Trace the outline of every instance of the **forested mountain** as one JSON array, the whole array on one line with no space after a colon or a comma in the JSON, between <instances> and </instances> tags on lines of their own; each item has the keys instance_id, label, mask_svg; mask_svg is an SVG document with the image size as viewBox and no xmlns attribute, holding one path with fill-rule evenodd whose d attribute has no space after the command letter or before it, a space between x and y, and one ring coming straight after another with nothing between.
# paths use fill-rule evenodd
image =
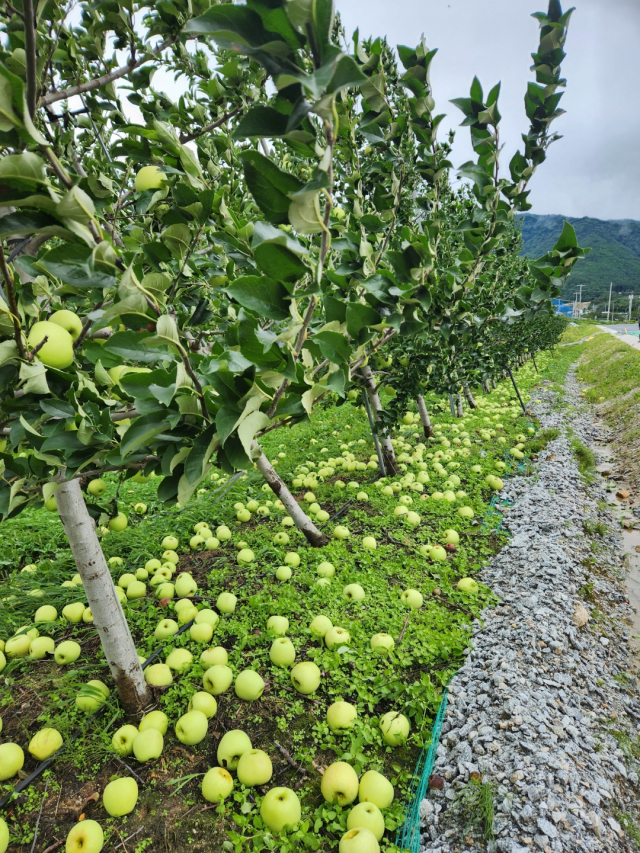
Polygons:
<instances>
[{"instance_id":1,"label":"forested mountain","mask_svg":"<svg viewBox=\"0 0 640 853\"><path fill-rule=\"evenodd\" d=\"M613 282L614 294L633 293L640 294L640 221L630 220L601 220L587 217L581 218L564 217L560 215L539 215L525 214L523 218L522 231L524 242L524 254L532 258L538 258L552 248L562 230L565 219L574 226L581 246L591 248L589 255L575 266L563 294L564 298L572 301L578 285L583 284L583 301L600 301L608 296L610 283Z\"/></svg>"}]
</instances>

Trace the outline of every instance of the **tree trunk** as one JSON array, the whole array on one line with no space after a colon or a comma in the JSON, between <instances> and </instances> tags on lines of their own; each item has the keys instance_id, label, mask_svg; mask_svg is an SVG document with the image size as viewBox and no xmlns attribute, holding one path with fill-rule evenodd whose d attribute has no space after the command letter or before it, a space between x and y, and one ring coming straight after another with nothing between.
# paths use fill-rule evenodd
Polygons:
<instances>
[{"instance_id":1,"label":"tree trunk","mask_svg":"<svg viewBox=\"0 0 640 853\"><path fill-rule=\"evenodd\" d=\"M109 667L117 688L121 704L128 716L139 715L152 699L140 664L126 617L117 597L110 573L96 534L94 523L87 510L79 481L75 479L61 484L55 494L59 515L77 567Z\"/></svg>"},{"instance_id":2,"label":"tree trunk","mask_svg":"<svg viewBox=\"0 0 640 853\"><path fill-rule=\"evenodd\" d=\"M368 365L364 365L361 370L365 385L365 389L372 409L374 418L377 423L380 421L379 414L382 410L380 399L375 384L373 373L371 369ZM390 437L383 433L379 437L385 464L386 474L390 476L395 476L398 472L397 463L393 446Z\"/></svg>"},{"instance_id":3,"label":"tree trunk","mask_svg":"<svg viewBox=\"0 0 640 853\"><path fill-rule=\"evenodd\" d=\"M456 401L457 417L461 419L464 415L464 410L462 396L459 392L456 396Z\"/></svg>"},{"instance_id":4,"label":"tree trunk","mask_svg":"<svg viewBox=\"0 0 640 853\"><path fill-rule=\"evenodd\" d=\"M496 383L494 378L492 378L491 381L491 385L493 390L497 389L496 388Z\"/></svg>"},{"instance_id":5,"label":"tree trunk","mask_svg":"<svg viewBox=\"0 0 640 853\"><path fill-rule=\"evenodd\" d=\"M476 404L473 395L469 386L465 384L463 387L464 394L467 401L471 409L476 409Z\"/></svg>"},{"instance_id":6,"label":"tree trunk","mask_svg":"<svg viewBox=\"0 0 640 853\"><path fill-rule=\"evenodd\" d=\"M427 439L435 435L423 396L418 393L417 400L417 405L425 436Z\"/></svg>"},{"instance_id":7,"label":"tree trunk","mask_svg":"<svg viewBox=\"0 0 640 853\"><path fill-rule=\"evenodd\" d=\"M276 496L281 500L296 526L304 535L309 543L315 547L321 547L329 543L327 536L320 531L306 514L277 473L262 450L256 461L256 466Z\"/></svg>"},{"instance_id":8,"label":"tree trunk","mask_svg":"<svg viewBox=\"0 0 640 853\"><path fill-rule=\"evenodd\" d=\"M450 409L451 415L452 417L456 417L456 410L454 396L451 394L448 395L449 399Z\"/></svg>"},{"instance_id":9,"label":"tree trunk","mask_svg":"<svg viewBox=\"0 0 640 853\"><path fill-rule=\"evenodd\" d=\"M489 379L485 379L483 383L483 389L484 393L488 395L491 393L491 389L489 381Z\"/></svg>"}]
</instances>

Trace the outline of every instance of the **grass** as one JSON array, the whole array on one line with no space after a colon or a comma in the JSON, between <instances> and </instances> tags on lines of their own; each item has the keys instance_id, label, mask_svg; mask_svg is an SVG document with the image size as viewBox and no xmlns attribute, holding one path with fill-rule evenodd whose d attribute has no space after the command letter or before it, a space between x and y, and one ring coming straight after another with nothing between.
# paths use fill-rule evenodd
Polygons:
<instances>
[{"instance_id":1,"label":"grass","mask_svg":"<svg viewBox=\"0 0 640 853\"><path fill-rule=\"evenodd\" d=\"M602 537L606 536L610 532L608 527L602 520L594 521L591 519L584 519L582 525L584 532L590 535L596 535Z\"/></svg>"},{"instance_id":2,"label":"grass","mask_svg":"<svg viewBox=\"0 0 640 853\"><path fill-rule=\"evenodd\" d=\"M550 443L558 438L560 434L560 430L556 428L548 428L537 433L535 437L530 440L527 444L527 451L532 454L537 454L544 450L548 445Z\"/></svg>"},{"instance_id":3,"label":"grass","mask_svg":"<svg viewBox=\"0 0 640 853\"><path fill-rule=\"evenodd\" d=\"M638 850L640 850L640 829L632 817L622 812L616 811L614 814L616 819L622 828L632 840Z\"/></svg>"},{"instance_id":4,"label":"grass","mask_svg":"<svg viewBox=\"0 0 640 853\"><path fill-rule=\"evenodd\" d=\"M595 455L593 451L577 438L574 438L571 443L572 450L577 460L579 469L581 473L584 477L590 477L595 469L597 463Z\"/></svg>"},{"instance_id":5,"label":"grass","mask_svg":"<svg viewBox=\"0 0 640 853\"><path fill-rule=\"evenodd\" d=\"M494 832L493 827L495 810L494 801L497 785L492 781L485 781L480 778L471 778L469 782L457 795L455 803L458 814L463 827L463 834L473 833L479 834L485 842L494 839Z\"/></svg>"},{"instance_id":6,"label":"grass","mask_svg":"<svg viewBox=\"0 0 640 853\"><path fill-rule=\"evenodd\" d=\"M395 437L399 458L409 473L428 472L424 494L403 477L375 484L376 471L366 466L374 451L364 412L350 404L320 408L295 430L270 433L265 442L267 452L302 503L310 490L330 515L345 509L340 521L352 534L344 541L332 540L321 552L308 546L296 529L282 527L282 514L253 470L225 493L218 472L185 508L167 508L157 500L157 479L139 483L110 476L101 507L113 510L115 499L130 518L126 531L102 537L105 556L122 558L123 566L113 570L114 581L160 555L162 537L172 533L180 539L178 571L189 571L198 584L199 607L214 606L218 593L231 590L239 599L235 613L221 619L210 644L225 647L233 673L252 667L268 682L262 698L253 704L238 700L232 689L218 697L218 710L202 743L186 748L174 737L173 727L202 683L201 647L186 633L166 641L160 661L176 646L194 654L191 668L154 693L154 702L171 720L160 759L145 765L125 758L140 778L140 799L134 812L121 821L108 820L99 802L89 801L85 812L103 825L108 849L139 830L130 847L197 853L226 849L295 851L336 849L349 812L324 802L319 790L320 771L335 760L347 760L359 773L368 768L382 771L395 786L396 800L384 813L389 834L383 844L384 853L397 850L391 838L403 819L416 758L429 731L444 688L463 660L476 615L495 599L485 586L473 597L456 589L459 578L476 575L506 539L481 527L492 493L485 481L486 474L514 467L507 450L528 427L506 382L490 396L477 395L481 406L462 420L452 420L445 401L428 400L437 436L428 444L416 425L400 428ZM83 650L78 662L65 669L51 660L12 659L0 677L2 738L25 746L24 774L38 766L25 749L36 730L53 725L67 738L85 718L74 702L80 687L92 678L110 680L95 628L89 623L75 626L59 620L38 629L56 639L75 638ZM43 509L30 508L2 526L0 547L6 578L0 577L0 598L11 603L0 611L0 638L31 622L36 606L51 602L60 611L66 602L84 600L81 586L61 587L76 574L59 520ZM276 840L262 825L258 807L263 793L237 784L227 802L214 808L202 800L201 775L216 763L216 745L222 733L235 727L249 732L253 745L270 753L278 786L298 787L304 818L295 833ZM68 831L81 804L111 779L129 772L113 756L110 738L125 720L112 694L105 712L49 770L49 796L44 807L38 844L44 849ZM293 691L288 671L271 666L269 650L273 637L265 626L272 614L287 615L298 661L314 660L324 674L318 692L308 699ZM172 601L160 603L149 588L147 596L124 606L138 652L145 658L160 644L153 634L160 619L174 615ZM13 842L30 845L46 782L40 779L10 804L7 815ZM332 652L310 635L308 623L321 612L349 631L352 642ZM383 744L378 721L388 710L401 710L411 722L409 742L394 749ZM233 538L211 551L193 551L187 546L196 522L229 526ZM344 735L332 733L325 722L327 706L342 698L359 709L355 726ZM441 543L445 530L454 527L462 535L458 549L442 563L420 553L421 545ZM396 484L422 520L414 529L393 513L400 496L389 488ZM441 489L454 472L466 494L453 502L421 498ZM370 637L377 632L391 633L397 643L389 658L371 654ZM276 583L274 573L288 552L297 553L301 561L289 583ZM255 500L269 511L263 516L257 511L246 525L236 521L236 504ZM426 602L420 611L407 611L399 597L404 588L419 588ZM337 571L329 587L316 585L318 562L332 561ZM357 606L346 602L341 591L349 583L361 583L367 598ZM517 374L525 396L537 379L530 364ZM239 566L235 556L244 541L257 557L251 565ZM486 830L489 789L480 786L476 793ZM274 745L276 741L308 775L303 778ZM461 502L472 508L476 518L464 521L456 511ZM284 547L274 544L274 533L287 530L290 540ZM361 545L365 535L376 537L378 549L370 552ZM149 512L137 516L131 509L142 501ZM0 796L12 790L13 780L0 784ZM442 476L434 465L437 456L448 468ZM317 474L332 459L333 475ZM36 563L36 572L20 570Z\"/></svg>"}]
</instances>

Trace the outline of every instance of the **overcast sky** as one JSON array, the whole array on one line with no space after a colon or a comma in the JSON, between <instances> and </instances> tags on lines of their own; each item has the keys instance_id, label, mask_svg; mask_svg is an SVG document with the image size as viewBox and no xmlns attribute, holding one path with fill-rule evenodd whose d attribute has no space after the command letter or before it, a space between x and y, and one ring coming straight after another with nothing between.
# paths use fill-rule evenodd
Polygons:
<instances>
[{"instance_id":1,"label":"overcast sky","mask_svg":"<svg viewBox=\"0 0 640 853\"><path fill-rule=\"evenodd\" d=\"M640 80L640 0L574 0L575 9L570 26L563 73L568 85L561 106L568 112L552 125L564 138L551 147L547 161L541 166L530 184L532 213L608 219L640 219L640 110L637 88ZM415 46L423 32L428 46L440 48L432 66L432 83L438 112L448 112L442 130L459 125L461 114L448 100L467 95L475 73L486 91L501 80L501 136L506 146L502 156L505 169L527 126L523 100L527 82L531 78L531 53L537 48L539 25L530 13L547 10L546 0L335 0L349 35L358 25L362 36L386 35L391 43ZM457 166L471 157L468 128L459 128L453 162Z\"/></svg>"}]
</instances>

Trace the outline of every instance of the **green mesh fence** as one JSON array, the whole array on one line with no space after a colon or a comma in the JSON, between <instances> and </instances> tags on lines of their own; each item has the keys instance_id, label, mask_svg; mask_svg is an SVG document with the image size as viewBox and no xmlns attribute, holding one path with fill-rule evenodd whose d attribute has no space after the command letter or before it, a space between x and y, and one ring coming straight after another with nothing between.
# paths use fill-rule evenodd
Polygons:
<instances>
[{"instance_id":1,"label":"green mesh fence","mask_svg":"<svg viewBox=\"0 0 640 853\"><path fill-rule=\"evenodd\" d=\"M439 742L446 709L448 692L445 688L432 730L430 739L425 744L418 759L409 793L407 799L410 804L404 823L397 833L396 844L403 851L407 850L413 853L419 853L421 833L420 806L425 796L435 760L436 752Z\"/></svg>"}]
</instances>

